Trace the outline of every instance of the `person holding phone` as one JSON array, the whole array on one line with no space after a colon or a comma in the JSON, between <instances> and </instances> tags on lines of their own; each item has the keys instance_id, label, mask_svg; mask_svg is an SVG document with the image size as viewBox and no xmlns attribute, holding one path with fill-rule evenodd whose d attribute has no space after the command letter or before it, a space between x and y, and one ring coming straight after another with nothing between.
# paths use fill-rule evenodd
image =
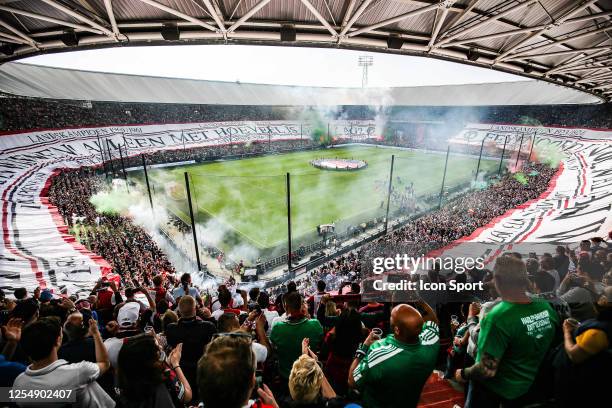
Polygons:
<instances>
[{"instance_id":1,"label":"person holding phone","mask_svg":"<svg viewBox=\"0 0 612 408\"><path fill-rule=\"evenodd\" d=\"M429 305L420 299L411 306L407 304L401 304L392 309L390 323L393 332L381 340L379 332L373 330L356 352L349 371L349 386L358 389L362 394L364 406L370 407L401 408L416 407L424 385L434 369L439 349L439 331L437 317Z\"/></svg>"}]
</instances>

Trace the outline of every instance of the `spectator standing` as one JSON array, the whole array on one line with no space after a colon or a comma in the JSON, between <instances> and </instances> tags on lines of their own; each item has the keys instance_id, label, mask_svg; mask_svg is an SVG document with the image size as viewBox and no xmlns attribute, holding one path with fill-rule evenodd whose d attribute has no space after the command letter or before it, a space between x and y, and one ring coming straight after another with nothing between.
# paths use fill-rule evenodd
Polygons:
<instances>
[{"instance_id":1,"label":"spectator standing","mask_svg":"<svg viewBox=\"0 0 612 408\"><path fill-rule=\"evenodd\" d=\"M95 349L95 342L93 338L88 335L88 330L87 323L91 317L91 313L87 314L84 310L87 316L85 319L83 314L79 312L75 312L69 315L64 325L64 330L67 340L60 348L58 352L58 357L72 363L77 363L81 361L85 361L96 362Z\"/></svg>"},{"instance_id":2,"label":"spectator standing","mask_svg":"<svg viewBox=\"0 0 612 408\"><path fill-rule=\"evenodd\" d=\"M556 246L556 253L553 258L554 264L554 269L558 272L561 282L565 277L568 272L570 263L570 259L566 253L566 248L562 246Z\"/></svg>"},{"instance_id":3,"label":"spectator standing","mask_svg":"<svg viewBox=\"0 0 612 408\"><path fill-rule=\"evenodd\" d=\"M439 350L439 331L436 317L432 309L422 300L415 304L420 310L405 304L401 304L392 309L390 323L393 332L380 341L372 331L357 351L349 372L349 385L361 391L364 406L375 408L401 408L416 407L424 384L433 371Z\"/></svg>"},{"instance_id":4,"label":"spectator standing","mask_svg":"<svg viewBox=\"0 0 612 408\"><path fill-rule=\"evenodd\" d=\"M287 405L291 407L325 408L345 406L338 399L334 390L328 381L318 363L318 359L315 353L310 350L308 343L308 339L304 339L302 346L303 350L302 354L293 364L289 379L289 389L292 400Z\"/></svg>"},{"instance_id":5,"label":"spectator standing","mask_svg":"<svg viewBox=\"0 0 612 408\"><path fill-rule=\"evenodd\" d=\"M115 324L117 327L117 334L113 337L106 339L104 343L107 349L111 365L115 369L117 366L119 353L123 345L127 338L140 334L143 331L138 327L140 304L135 302L127 302L119 310L117 316L117 322L109 322Z\"/></svg>"},{"instance_id":6,"label":"spectator standing","mask_svg":"<svg viewBox=\"0 0 612 408\"><path fill-rule=\"evenodd\" d=\"M456 377L459 381L472 380L472 390L465 407L474 408L498 406L521 406L527 403L531 397L528 393L532 386L537 375L540 365L552 344L559 321L557 315L548 302L532 300L526 293L529 285L525 265L522 261L510 256L503 256L497 259L494 269L494 280L496 289L502 299L486 316L482 321L478 341L478 351L475 365L456 371Z\"/></svg>"},{"instance_id":7,"label":"spectator standing","mask_svg":"<svg viewBox=\"0 0 612 408\"><path fill-rule=\"evenodd\" d=\"M110 368L108 355L96 323L93 319L88 322L89 333L93 338L95 343L96 363L85 361L73 364L58 358L57 354L62 341L62 331L60 321L54 317L44 317L23 328L21 343L24 350L32 360L32 364L27 368L25 372L18 376L13 385L14 389L47 389L51 388L76 390L76 402L73 407L114 407L115 403L112 399L98 384L95 380ZM38 403L28 403L24 402L17 405L25 407L37 407Z\"/></svg>"},{"instance_id":8,"label":"spectator standing","mask_svg":"<svg viewBox=\"0 0 612 408\"><path fill-rule=\"evenodd\" d=\"M313 350L318 351L323 338L323 328L318 320L309 318L304 314L306 307L301 296L297 291L291 291L284 296L284 303L287 315L286 321L279 321L273 326L270 338L272 344L277 353L279 361L279 372L282 378L288 380L293 363L301 354L302 350L301 346L303 338L308 338L310 346Z\"/></svg>"},{"instance_id":9,"label":"spectator standing","mask_svg":"<svg viewBox=\"0 0 612 408\"><path fill-rule=\"evenodd\" d=\"M317 312L319 304L324 296L328 294L326 291L326 283L322 280L318 280L316 285L317 289L316 293L310 296L307 301L309 309L309 313L314 316Z\"/></svg>"},{"instance_id":10,"label":"spectator standing","mask_svg":"<svg viewBox=\"0 0 612 408\"><path fill-rule=\"evenodd\" d=\"M597 317L585 321L578 325L570 319L563 322L564 341L563 347L558 351L555 361L555 388L556 400L560 407L571 407L596 405L609 400L609 376L612 365L612 286L608 286L597 303Z\"/></svg>"},{"instance_id":11,"label":"spectator standing","mask_svg":"<svg viewBox=\"0 0 612 408\"><path fill-rule=\"evenodd\" d=\"M2 326L2 336L5 340L5 344L0 355L0 387L11 387L16 377L26 370L26 366L20 363L10 361L19 342L21 337L22 323L20 319L13 318L9 320L5 326Z\"/></svg>"},{"instance_id":12,"label":"spectator standing","mask_svg":"<svg viewBox=\"0 0 612 408\"><path fill-rule=\"evenodd\" d=\"M266 385L256 390L260 401L251 400L252 392L256 387L256 359L251 347L251 339L247 336L239 336L234 333L226 334L222 333L207 346L205 353L198 363L197 377L199 393L206 408L279 408L272 393Z\"/></svg>"},{"instance_id":13,"label":"spectator standing","mask_svg":"<svg viewBox=\"0 0 612 408\"><path fill-rule=\"evenodd\" d=\"M129 339L121 349L118 360L118 373L119 405L123 408L181 408L191 400L192 394L190 385L183 374L180 364L182 345L179 344L167 358L169 367L166 364L166 359L155 339L151 334L140 334Z\"/></svg>"},{"instance_id":14,"label":"spectator standing","mask_svg":"<svg viewBox=\"0 0 612 408\"><path fill-rule=\"evenodd\" d=\"M175 304L183 296L188 295L192 297L197 301L198 305L202 306L203 304L202 300L198 291L192 284L191 276L188 272L181 275L180 282L180 286L174 289L172 294L174 299Z\"/></svg>"},{"instance_id":15,"label":"spectator standing","mask_svg":"<svg viewBox=\"0 0 612 408\"><path fill-rule=\"evenodd\" d=\"M554 279L554 283L553 290L556 291L559 287L561 281L560 276L558 272L554 267L554 260L552 256L548 255L543 255L540 260L540 270L550 275Z\"/></svg>"},{"instance_id":16,"label":"spectator standing","mask_svg":"<svg viewBox=\"0 0 612 408\"><path fill-rule=\"evenodd\" d=\"M211 341L213 334L217 331L215 326L210 322L202 320L196 316L196 301L191 295L183 295L179 301L178 308L180 317L177 323L170 323L166 329L166 336L168 347L173 348L182 343L183 344L180 364L185 375L190 384L196 384L197 376L197 363L203 354L205 346ZM198 392L194 388L193 393L193 399L198 401Z\"/></svg>"},{"instance_id":17,"label":"spectator standing","mask_svg":"<svg viewBox=\"0 0 612 408\"><path fill-rule=\"evenodd\" d=\"M539 271L534 275L529 277L532 284L532 298L539 300L544 300L550 303L553 308L558 314L560 321L562 321L571 316L571 311L566 301L557 296L556 292L554 290L554 278L545 272Z\"/></svg>"}]
</instances>

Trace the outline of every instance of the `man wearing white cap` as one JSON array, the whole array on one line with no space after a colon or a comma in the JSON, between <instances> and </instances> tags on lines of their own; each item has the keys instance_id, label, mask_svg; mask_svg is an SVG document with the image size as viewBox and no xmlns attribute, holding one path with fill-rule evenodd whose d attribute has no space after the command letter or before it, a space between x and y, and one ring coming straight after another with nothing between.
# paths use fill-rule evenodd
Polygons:
<instances>
[{"instance_id":1,"label":"man wearing white cap","mask_svg":"<svg viewBox=\"0 0 612 408\"><path fill-rule=\"evenodd\" d=\"M119 309L117 317L117 322L119 326L117 336L107 339L104 343L108 351L110 363L112 367L117 367L117 359L125 338L131 337L141 333L141 331L138 326L140 304L136 302L127 302Z\"/></svg>"}]
</instances>

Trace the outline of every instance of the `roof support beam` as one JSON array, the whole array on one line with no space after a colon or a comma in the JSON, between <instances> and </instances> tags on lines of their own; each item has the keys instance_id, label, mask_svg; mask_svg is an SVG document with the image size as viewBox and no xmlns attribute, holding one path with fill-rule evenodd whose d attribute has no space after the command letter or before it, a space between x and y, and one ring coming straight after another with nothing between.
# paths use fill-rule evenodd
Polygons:
<instances>
[{"instance_id":1,"label":"roof support beam","mask_svg":"<svg viewBox=\"0 0 612 408\"><path fill-rule=\"evenodd\" d=\"M356 0L350 0L343 17L341 24L343 28L347 23L353 12L354 7L356 2Z\"/></svg>"},{"instance_id":2,"label":"roof support beam","mask_svg":"<svg viewBox=\"0 0 612 408\"><path fill-rule=\"evenodd\" d=\"M587 83L591 82L592 83L596 81L603 80L612 79L612 74L608 71L604 71L598 74L593 74L581 77L581 78L575 81L576 84Z\"/></svg>"},{"instance_id":3,"label":"roof support beam","mask_svg":"<svg viewBox=\"0 0 612 408\"><path fill-rule=\"evenodd\" d=\"M26 34L0 19L0 25L10 31L14 34L21 38L22 42L37 47L37 45L36 41ZM1 33L2 34L6 35L7 34Z\"/></svg>"},{"instance_id":4,"label":"roof support beam","mask_svg":"<svg viewBox=\"0 0 612 408\"><path fill-rule=\"evenodd\" d=\"M13 43L18 44L27 44L29 45L25 40L17 36L2 32L0 32L0 41Z\"/></svg>"},{"instance_id":5,"label":"roof support beam","mask_svg":"<svg viewBox=\"0 0 612 408\"><path fill-rule=\"evenodd\" d=\"M104 0L104 3L109 20L111 24L112 30L116 38L120 35L120 31L119 31L112 6L112 0Z\"/></svg>"},{"instance_id":6,"label":"roof support beam","mask_svg":"<svg viewBox=\"0 0 612 408\"><path fill-rule=\"evenodd\" d=\"M612 11L610 12L605 12L593 14L588 15L574 18L567 20L566 23L575 23L593 20L594 19L603 18L607 17L612 16Z\"/></svg>"},{"instance_id":7,"label":"roof support beam","mask_svg":"<svg viewBox=\"0 0 612 408\"><path fill-rule=\"evenodd\" d=\"M544 73L545 75L549 75L553 73L561 70L564 68L578 64L587 60L593 59L602 55L608 53L608 50L600 50L600 51L590 54L585 55L579 58L574 57L567 61L563 63L558 65Z\"/></svg>"},{"instance_id":8,"label":"roof support beam","mask_svg":"<svg viewBox=\"0 0 612 408\"><path fill-rule=\"evenodd\" d=\"M593 90L602 89L606 89L612 87L612 84L606 84L598 86L592 88Z\"/></svg>"},{"instance_id":9,"label":"roof support beam","mask_svg":"<svg viewBox=\"0 0 612 408\"><path fill-rule=\"evenodd\" d=\"M111 37L115 40L117 40L113 32L95 22L89 18L82 15L70 9L63 5L58 3L54 0L40 0L43 2L53 7L74 18L81 21Z\"/></svg>"},{"instance_id":10,"label":"roof support beam","mask_svg":"<svg viewBox=\"0 0 612 408\"><path fill-rule=\"evenodd\" d=\"M446 35L447 33L461 21L463 17L468 15L473 10L474 10L477 5L481 0L472 0L467 7L455 16L451 21L448 26L444 33L442 33L442 36Z\"/></svg>"},{"instance_id":11,"label":"roof support beam","mask_svg":"<svg viewBox=\"0 0 612 408\"><path fill-rule=\"evenodd\" d=\"M378 28L398 22L406 19L412 17L419 15L444 6L446 4L443 2L441 3L435 3L428 6L411 11L374 24L369 26L363 27L357 30L348 33L348 36L351 37L374 30Z\"/></svg>"},{"instance_id":12,"label":"roof support beam","mask_svg":"<svg viewBox=\"0 0 612 408\"><path fill-rule=\"evenodd\" d=\"M151 6L188 21L212 31L217 32L217 28L199 19L185 14L179 11L157 2L153 0L139 0Z\"/></svg>"},{"instance_id":13,"label":"roof support beam","mask_svg":"<svg viewBox=\"0 0 612 408\"><path fill-rule=\"evenodd\" d=\"M491 39L504 37L527 33L532 32L541 28L545 26L541 25L539 26L529 27L521 29L507 31L503 32L465 39L449 42L441 45L441 47L447 47L456 46L468 43Z\"/></svg>"},{"instance_id":14,"label":"roof support beam","mask_svg":"<svg viewBox=\"0 0 612 408\"><path fill-rule=\"evenodd\" d=\"M209 12L222 33L224 33L227 31L225 27L224 23L217 12L217 11L211 2L211 0L203 0L203 2Z\"/></svg>"},{"instance_id":15,"label":"roof support beam","mask_svg":"<svg viewBox=\"0 0 612 408\"><path fill-rule=\"evenodd\" d=\"M344 36L353 25L357 19L361 16L372 0L364 0L362 4L360 6L350 18L346 24L345 23L340 33L340 36Z\"/></svg>"},{"instance_id":16,"label":"roof support beam","mask_svg":"<svg viewBox=\"0 0 612 408\"><path fill-rule=\"evenodd\" d=\"M448 37L438 42L434 47L436 48L444 44L452 41L457 38L475 30L485 25L498 20L506 16L507 15L517 11L534 3L539 0L529 0L509 8L508 9L480 22L475 24Z\"/></svg>"},{"instance_id":17,"label":"roof support beam","mask_svg":"<svg viewBox=\"0 0 612 408\"><path fill-rule=\"evenodd\" d=\"M88 31L97 34L102 34L102 32L89 26L82 25L69 22L46 16L15 8L6 6L0 5L0 10L40 20L84 31Z\"/></svg>"},{"instance_id":18,"label":"roof support beam","mask_svg":"<svg viewBox=\"0 0 612 408\"><path fill-rule=\"evenodd\" d=\"M301 1L309 10L321 23L330 33L332 36L337 37L338 33L310 2L309 0L301 0Z\"/></svg>"},{"instance_id":19,"label":"roof support beam","mask_svg":"<svg viewBox=\"0 0 612 408\"><path fill-rule=\"evenodd\" d=\"M610 62L612 61L612 58L602 59L604 60L595 61L591 61L583 62L576 64L570 65L566 67L562 67L555 70L551 70L547 72L547 75L550 75L554 73L562 73L564 72L582 68L596 67L597 65L595 64L600 64Z\"/></svg>"},{"instance_id":20,"label":"roof support beam","mask_svg":"<svg viewBox=\"0 0 612 408\"><path fill-rule=\"evenodd\" d=\"M612 44L607 46L600 46L582 49L565 50L561 51L552 52L535 54L523 55L518 55L507 58L508 61L515 60L523 60L541 57L547 57L563 55L593 51L605 50L612 51Z\"/></svg>"},{"instance_id":21,"label":"roof support beam","mask_svg":"<svg viewBox=\"0 0 612 408\"><path fill-rule=\"evenodd\" d=\"M428 44L430 51L437 38L450 9L454 3L454 0L449 0L451 1L447 1L440 16L438 16L438 11L436 11L436 18L429 43Z\"/></svg>"},{"instance_id":22,"label":"roof support beam","mask_svg":"<svg viewBox=\"0 0 612 408\"><path fill-rule=\"evenodd\" d=\"M570 74L576 72L588 72L600 70L604 69L608 69L612 68L612 66L608 65L605 65L601 66L592 67L574 68L570 69L560 72L560 74Z\"/></svg>"},{"instance_id":23,"label":"roof support beam","mask_svg":"<svg viewBox=\"0 0 612 408\"><path fill-rule=\"evenodd\" d=\"M495 63L505 59L509 55L522 46L534 38L553 28L556 28L567 22L567 20L576 14L587 8L596 2L598 0L590 0L586 2L571 10L563 15L558 19L551 24L545 26L538 31L532 34L515 44L513 46L506 50L495 59Z\"/></svg>"},{"instance_id":24,"label":"roof support beam","mask_svg":"<svg viewBox=\"0 0 612 408\"><path fill-rule=\"evenodd\" d=\"M612 26L609 25L605 27L590 31L580 34L562 39L556 40L550 43L535 47L531 49L520 52L510 58L503 58L506 59L513 59L517 57L528 56L532 56L533 54L528 55L527 53L547 49L553 46L572 41L585 38L604 32L612 30ZM501 60L501 56L497 58Z\"/></svg>"},{"instance_id":25,"label":"roof support beam","mask_svg":"<svg viewBox=\"0 0 612 408\"><path fill-rule=\"evenodd\" d=\"M226 32L231 33L233 32L239 27L256 13L263 7L268 4L271 0L262 0L258 3L231 26L229 28Z\"/></svg>"}]
</instances>

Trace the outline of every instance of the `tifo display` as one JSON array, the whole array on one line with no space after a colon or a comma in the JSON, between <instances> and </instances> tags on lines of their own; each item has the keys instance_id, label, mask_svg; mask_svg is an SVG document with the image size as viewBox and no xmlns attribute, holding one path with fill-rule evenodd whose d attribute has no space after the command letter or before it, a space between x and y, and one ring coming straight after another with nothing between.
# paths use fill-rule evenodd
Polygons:
<instances>
[{"instance_id":1,"label":"tifo display","mask_svg":"<svg viewBox=\"0 0 612 408\"><path fill-rule=\"evenodd\" d=\"M334 158L321 158L310 161L310 164L315 167L320 169L327 170L352 171L364 169L367 165L367 162L363 160L348 159Z\"/></svg>"}]
</instances>

